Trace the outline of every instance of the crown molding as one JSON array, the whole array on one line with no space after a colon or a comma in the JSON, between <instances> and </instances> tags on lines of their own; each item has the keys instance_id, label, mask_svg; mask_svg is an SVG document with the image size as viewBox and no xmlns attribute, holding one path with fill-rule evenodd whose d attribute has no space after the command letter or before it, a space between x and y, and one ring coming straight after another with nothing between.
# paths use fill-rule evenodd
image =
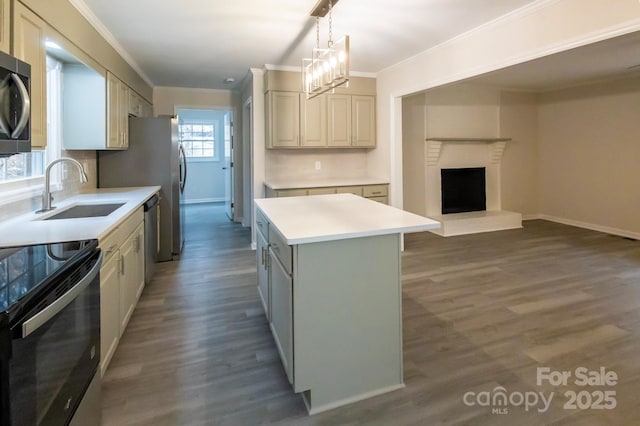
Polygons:
<instances>
[{"instance_id":1,"label":"crown molding","mask_svg":"<svg viewBox=\"0 0 640 426\"><path fill-rule=\"evenodd\" d=\"M152 89L156 86L149 77L123 46L121 45L110 31L88 6L83 0L68 0L90 24L116 51L139 75Z\"/></svg>"}]
</instances>

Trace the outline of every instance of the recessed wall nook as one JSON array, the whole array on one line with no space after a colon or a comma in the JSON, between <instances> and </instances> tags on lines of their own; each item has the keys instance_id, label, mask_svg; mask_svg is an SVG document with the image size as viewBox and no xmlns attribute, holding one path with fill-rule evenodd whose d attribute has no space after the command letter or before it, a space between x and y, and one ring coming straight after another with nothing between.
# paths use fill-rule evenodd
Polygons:
<instances>
[{"instance_id":1,"label":"recessed wall nook","mask_svg":"<svg viewBox=\"0 0 640 426\"><path fill-rule=\"evenodd\" d=\"M431 231L439 235L449 236L522 228L522 215L518 213L502 210L501 196L500 165L504 151L510 139L506 138L427 138L425 142L426 169L425 180L427 216L442 223L441 228ZM449 192L443 194L443 175ZM484 189L481 186L484 179Z\"/></svg>"}]
</instances>

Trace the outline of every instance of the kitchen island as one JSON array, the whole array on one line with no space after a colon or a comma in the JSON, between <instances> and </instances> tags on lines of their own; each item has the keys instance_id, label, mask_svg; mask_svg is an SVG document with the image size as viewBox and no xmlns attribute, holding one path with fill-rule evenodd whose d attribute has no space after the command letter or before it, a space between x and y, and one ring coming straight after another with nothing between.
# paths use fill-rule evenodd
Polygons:
<instances>
[{"instance_id":1,"label":"kitchen island","mask_svg":"<svg viewBox=\"0 0 640 426\"><path fill-rule=\"evenodd\" d=\"M405 232L419 232L437 228L438 222L351 194L260 199L256 200L258 236L258 288L286 374L296 393L301 393L310 415L404 387L403 378L402 351L401 235Z\"/></svg>"}]
</instances>

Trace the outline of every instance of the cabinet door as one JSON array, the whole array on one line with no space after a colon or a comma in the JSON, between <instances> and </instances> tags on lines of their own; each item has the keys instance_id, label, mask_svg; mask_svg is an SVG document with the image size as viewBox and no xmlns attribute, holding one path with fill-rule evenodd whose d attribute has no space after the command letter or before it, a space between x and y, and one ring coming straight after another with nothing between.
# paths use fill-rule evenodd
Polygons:
<instances>
[{"instance_id":1,"label":"cabinet door","mask_svg":"<svg viewBox=\"0 0 640 426\"><path fill-rule=\"evenodd\" d=\"M371 96L352 96L352 145L356 147L375 147L376 143L375 114L375 97Z\"/></svg>"},{"instance_id":2,"label":"cabinet door","mask_svg":"<svg viewBox=\"0 0 640 426\"><path fill-rule=\"evenodd\" d=\"M294 376L293 369L293 329L292 306L292 279L287 273L273 252L269 247L269 272L271 288L271 330L290 384L293 383Z\"/></svg>"},{"instance_id":3,"label":"cabinet door","mask_svg":"<svg viewBox=\"0 0 640 426\"><path fill-rule=\"evenodd\" d=\"M329 95L327 99L328 105L328 146L343 147L347 147L351 146L351 96L347 95Z\"/></svg>"},{"instance_id":4,"label":"cabinet door","mask_svg":"<svg viewBox=\"0 0 640 426\"><path fill-rule=\"evenodd\" d=\"M258 286L258 292L264 308L267 320L271 321L270 310L270 292L269 285L268 262L268 244L261 232L257 232L257 250Z\"/></svg>"},{"instance_id":5,"label":"cabinet door","mask_svg":"<svg viewBox=\"0 0 640 426\"><path fill-rule=\"evenodd\" d=\"M269 124L268 122L270 136L269 141L269 147L273 148L286 147L296 147L300 145L299 121L300 113L299 94L292 92L279 92L275 91L268 93L267 98L269 102L268 106L269 110Z\"/></svg>"},{"instance_id":6,"label":"cabinet door","mask_svg":"<svg viewBox=\"0 0 640 426\"><path fill-rule=\"evenodd\" d=\"M11 0L0 0L0 49L6 53L10 53L10 6Z\"/></svg>"},{"instance_id":7,"label":"cabinet door","mask_svg":"<svg viewBox=\"0 0 640 426\"><path fill-rule=\"evenodd\" d=\"M327 144L327 117L326 96L322 95L316 97L312 99L307 100L305 94L300 94L301 118L301 146L308 147L325 147Z\"/></svg>"},{"instance_id":8,"label":"cabinet door","mask_svg":"<svg viewBox=\"0 0 640 426\"><path fill-rule=\"evenodd\" d=\"M121 123L119 103L120 88L121 82L114 75L107 71L107 112L108 116L107 135L107 148L116 149L120 149L122 144L121 133Z\"/></svg>"},{"instance_id":9,"label":"cabinet door","mask_svg":"<svg viewBox=\"0 0 640 426\"><path fill-rule=\"evenodd\" d=\"M312 188L308 189L307 194L310 195L319 195L332 194L336 194L336 188L332 187L325 187L321 188Z\"/></svg>"},{"instance_id":10,"label":"cabinet door","mask_svg":"<svg viewBox=\"0 0 640 426\"><path fill-rule=\"evenodd\" d=\"M137 117L142 117L141 106L141 100L137 93L132 90L129 90L129 95L128 114Z\"/></svg>"},{"instance_id":11,"label":"cabinet door","mask_svg":"<svg viewBox=\"0 0 640 426\"><path fill-rule=\"evenodd\" d=\"M129 127L128 123L129 115L129 102L130 90L128 86L120 81L118 100L119 108L120 129L121 135L121 144L122 149L127 149L129 144Z\"/></svg>"},{"instance_id":12,"label":"cabinet door","mask_svg":"<svg viewBox=\"0 0 640 426\"><path fill-rule=\"evenodd\" d=\"M120 257L117 250L108 261L102 265L100 272L100 306L101 326L100 330L101 336L101 352L100 365L101 375L103 376L118 345L120 334L120 291L119 284L120 270L119 265Z\"/></svg>"},{"instance_id":13,"label":"cabinet door","mask_svg":"<svg viewBox=\"0 0 640 426\"><path fill-rule=\"evenodd\" d=\"M127 325L133 312L135 305L138 286L136 268L137 270L137 254L135 250L135 244L136 236L135 231L123 244L120 248L120 314L119 322L120 326L120 337Z\"/></svg>"},{"instance_id":14,"label":"cabinet door","mask_svg":"<svg viewBox=\"0 0 640 426\"><path fill-rule=\"evenodd\" d=\"M18 2L14 2L14 33L13 48L14 56L31 65L31 143L33 148L45 148L47 139L46 80L46 52L44 43L46 38L46 23Z\"/></svg>"},{"instance_id":15,"label":"cabinet door","mask_svg":"<svg viewBox=\"0 0 640 426\"><path fill-rule=\"evenodd\" d=\"M136 254L136 262L135 275L136 283L134 296L135 300L134 304L136 304L144 288L145 284L145 243L144 223L141 223L138 227L135 232L136 237L134 243L134 250Z\"/></svg>"},{"instance_id":16,"label":"cabinet door","mask_svg":"<svg viewBox=\"0 0 640 426\"><path fill-rule=\"evenodd\" d=\"M346 186L342 187L337 187L337 193L351 193L359 196L363 196L363 187L361 186Z\"/></svg>"}]
</instances>

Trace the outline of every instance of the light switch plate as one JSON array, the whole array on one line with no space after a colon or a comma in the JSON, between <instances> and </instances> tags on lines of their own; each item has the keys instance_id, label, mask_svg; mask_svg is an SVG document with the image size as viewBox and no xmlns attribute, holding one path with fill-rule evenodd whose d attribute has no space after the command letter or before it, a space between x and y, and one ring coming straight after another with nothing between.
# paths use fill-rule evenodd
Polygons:
<instances>
[{"instance_id":1,"label":"light switch plate","mask_svg":"<svg viewBox=\"0 0 640 426\"><path fill-rule=\"evenodd\" d=\"M321 170L321 162L319 161L315 161L315 170Z\"/></svg>"}]
</instances>

